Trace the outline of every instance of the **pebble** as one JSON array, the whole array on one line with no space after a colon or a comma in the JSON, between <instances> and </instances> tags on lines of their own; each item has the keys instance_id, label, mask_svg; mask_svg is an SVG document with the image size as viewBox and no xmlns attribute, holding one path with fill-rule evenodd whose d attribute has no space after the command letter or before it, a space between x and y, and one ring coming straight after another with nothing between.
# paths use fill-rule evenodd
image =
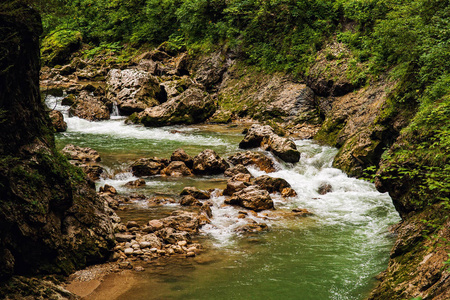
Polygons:
<instances>
[{"instance_id":1,"label":"pebble","mask_svg":"<svg viewBox=\"0 0 450 300\"><path fill-rule=\"evenodd\" d=\"M126 255L130 255L133 254L134 251L133 248L126 248L124 251L124 252Z\"/></svg>"},{"instance_id":2,"label":"pebble","mask_svg":"<svg viewBox=\"0 0 450 300\"><path fill-rule=\"evenodd\" d=\"M195 255L195 252L190 251L192 252L187 252L186 255L186 257L195 257L196 253Z\"/></svg>"},{"instance_id":3,"label":"pebble","mask_svg":"<svg viewBox=\"0 0 450 300\"><path fill-rule=\"evenodd\" d=\"M180 246L182 246L182 247L187 245L187 241L183 240L184 241L178 241L178 243L176 243Z\"/></svg>"},{"instance_id":4,"label":"pebble","mask_svg":"<svg viewBox=\"0 0 450 300\"><path fill-rule=\"evenodd\" d=\"M145 268L141 266L137 266L133 269L138 272L141 272L145 271Z\"/></svg>"}]
</instances>

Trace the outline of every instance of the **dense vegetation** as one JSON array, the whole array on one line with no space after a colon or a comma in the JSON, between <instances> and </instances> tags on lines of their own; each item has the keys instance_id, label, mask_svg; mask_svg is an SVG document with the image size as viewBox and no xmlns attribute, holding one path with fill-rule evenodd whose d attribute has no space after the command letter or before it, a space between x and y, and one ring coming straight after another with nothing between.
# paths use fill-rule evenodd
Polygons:
<instances>
[{"instance_id":1,"label":"dense vegetation","mask_svg":"<svg viewBox=\"0 0 450 300\"><path fill-rule=\"evenodd\" d=\"M336 40L347 45L353 54L350 63L364 65L362 72L358 71L358 84L368 84L382 74L389 74L390 78L398 82L391 94L391 106L385 109L384 121L392 119L403 110L420 111L402 136L404 147L397 147L383 157L390 167L378 175L387 178L408 178L418 182L415 200L422 198L426 186L426 193L439 191L433 199L448 201L450 185L446 176L449 165L449 145L450 43L450 1L444 0L265 0L56 0L47 1L30 0L42 13L44 26L43 53L48 62L52 61L50 50L62 45L76 45L82 41L90 46L85 52L93 53L106 50L117 51L126 47L156 46L167 40L169 46L177 49L185 48L191 51L210 51L217 47L226 47L235 51L248 63L256 65L268 71L287 71L301 78L308 75L308 69L315 60L317 51L324 48L331 41ZM414 157L415 164L404 164L405 156ZM330 55L329 60L341 59Z\"/></svg>"}]
</instances>

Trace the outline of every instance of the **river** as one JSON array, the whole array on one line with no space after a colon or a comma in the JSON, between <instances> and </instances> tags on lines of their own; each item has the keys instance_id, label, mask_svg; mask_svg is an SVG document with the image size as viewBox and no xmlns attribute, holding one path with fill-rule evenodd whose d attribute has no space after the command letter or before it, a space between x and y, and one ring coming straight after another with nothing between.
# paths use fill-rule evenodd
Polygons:
<instances>
[{"instance_id":1,"label":"river","mask_svg":"<svg viewBox=\"0 0 450 300\"><path fill-rule=\"evenodd\" d=\"M244 223L237 217L239 209L229 206L223 206L224 197L213 197L213 216L211 224L204 226L198 239L205 246L205 251L193 259L164 259L145 271L134 274L135 279L133 284L116 295L116 299L308 299L365 299L375 283L374 276L386 268L394 238L388 231L388 226L399 221L399 217L393 206L389 195L378 193L372 183L348 177L341 171L331 167L337 149L320 145L308 140L296 140L296 144L301 153L300 162L294 165L277 162L277 171L267 175L286 179L298 193L298 197L286 199L274 196L277 215L266 217L259 213L254 219L269 226L269 232L247 235L236 234L235 229ZM102 165L110 176L97 182L97 188L106 184L114 186L122 194L136 192L125 187L126 182L136 179L129 171L130 164L139 158L155 156L169 158L174 149L183 148L189 155L195 155L207 148L215 150L222 158L239 151L238 144L242 137L242 126L224 125L175 126L159 128L147 128L135 125L125 125L123 117L113 116L109 121L91 122L67 115L67 107L59 105L60 98L48 96L47 101L48 106L62 111L68 124L67 132L56 134L59 149L69 143L98 150L102 158ZM201 189L225 188L227 180L222 176L196 176L185 178L171 178L157 177L145 178L147 185L136 191L148 195L163 195L177 197L184 186L195 186ZM125 210L117 212L123 220L135 220L143 222L168 215L172 211L180 208L176 203L161 207L149 207L144 203L135 202L127 205ZM298 207L307 209L313 213L313 217L297 218L282 214ZM321 183L329 183L334 191L324 195L317 194ZM250 167L251 175L258 176L266 173Z\"/></svg>"}]
</instances>

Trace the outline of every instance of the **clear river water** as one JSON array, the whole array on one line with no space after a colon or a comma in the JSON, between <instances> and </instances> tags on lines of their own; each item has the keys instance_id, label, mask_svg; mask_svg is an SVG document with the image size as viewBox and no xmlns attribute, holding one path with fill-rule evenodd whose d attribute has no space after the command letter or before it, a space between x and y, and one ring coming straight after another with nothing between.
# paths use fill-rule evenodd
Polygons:
<instances>
[{"instance_id":1,"label":"clear river water","mask_svg":"<svg viewBox=\"0 0 450 300\"><path fill-rule=\"evenodd\" d=\"M388 195L377 192L373 184L346 176L342 171L331 167L337 149L320 145L308 140L296 140L296 144L301 153L300 162L294 165L277 162L277 171L267 175L286 179L298 193L298 197L285 199L273 196L278 214L268 218L260 214L252 218L259 222L264 222L270 227L268 232L248 235L236 234L235 229L245 223L236 217L240 209L223 205L224 197L213 197L213 216L211 224L204 226L196 239L204 245L205 251L193 259L165 259L154 264L143 272L135 272L133 284L114 297L125 300L146 299L303 299L307 300L342 299L365 299L375 283L374 277L386 268L389 254L394 238L388 231L388 226L400 220ZM59 105L61 98L47 97L48 106L62 111L68 124L67 132L57 134L57 144L60 148L69 143L84 147L91 147L99 152L108 176L97 183L97 188L106 184L112 185L122 194L134 192L149 195L165 195L177 198L184 186L195 186L201 189L225 188L227 180L222 176L200 176L181 178L145 177L147 185L139 190L129 190L123 184L136 178L129 172L129 166L138 158L155 156L169 158L174 149L183 148L189 155L195 155L207 148L215 150L223 158L240 151L237 145L242 138L242 126L220 125L176 126L157 128L147 128L135 125L125 125L124 118L117 116L108 121L92 122L66 115L68 107ZM163 217L180 208L176 203L161 207L150 207L143 203L136 202L127 205L126 209L118 212L123 221L136 220L142 224L150 219ZM313 213L312 217L300 218L282 214L298 207L307 209ZM318 187L323 183L330 183L334 191L324 195L318 195ZM251 174L258 176L266 173L250 167Z\"/></svg>"}]
</instances>

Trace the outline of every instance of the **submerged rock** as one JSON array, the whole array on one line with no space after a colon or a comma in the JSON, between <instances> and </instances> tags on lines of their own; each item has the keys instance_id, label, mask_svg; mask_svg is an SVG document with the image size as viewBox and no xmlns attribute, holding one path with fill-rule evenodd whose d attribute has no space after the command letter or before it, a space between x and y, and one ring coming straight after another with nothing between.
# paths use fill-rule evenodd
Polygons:
<instances>
[{"instance_id":1,"label":"submerged rock","mask_svg":"<svg viewBox=\"0 0 450 300\"><path fill-rule=\"evenodd\" d=\"M318 193L321 195L324 195L333 191L333 189L331 185L332 184L327 183L323 182L325 183L321 183L318 189Z\"/></svg>"},{"instance_id":2,"label":"submerged rock","mask_svg":"<svg viewBox=\"0 0 450 300\"><path fill-rule=\"evenodd\" d=\"M97 162L101 161L100 155L99 155L97 151L91 148L87 147L82 147L76 146L72 144L67 144L61 151L67 158L71 160L75 160L79 161L83 163L92 162Z\"/></svg>"},{"instance_id":3,"label":"submerged rock","mask_svg":"<svg viewBox=\"0 0 450 300\"><path fill-rule=\"evenodd\" d=\"M211 195L210 194L209 192L203 191L195 187L185 187L180 194L180 195L184 196L185 195L189 195L197 199L209 199Z\"/></svg>"}]
</instances>

